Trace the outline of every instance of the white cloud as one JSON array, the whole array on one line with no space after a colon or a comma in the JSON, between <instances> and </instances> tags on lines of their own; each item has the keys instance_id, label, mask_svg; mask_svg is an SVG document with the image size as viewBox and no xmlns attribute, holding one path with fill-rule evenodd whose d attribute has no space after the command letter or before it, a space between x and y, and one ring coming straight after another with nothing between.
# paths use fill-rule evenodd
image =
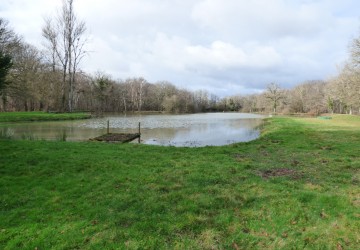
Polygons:
<instances>
[{"instance_id":1,"label":"white cloud","mask_svg":"<svg viewBox=\"0 0 360 250\"><path fill-rule=\"evenodd\" d=\"M274 48L267 46L255 46L250 49L250 51L245 51L244 49L222 41L214 41L209 48L200 45L194 46L188 46L186 50L188 57L188 64L195 68L196 65L205 66L219 70L224 70L234 68L270 68L280 64L281 62L281 58Z\"/></svg>"},{"instance_id":2,"label":"white cloud","mask_svg":"<svg viewBox=\"0 0 360 250\"><path fill-rule=\"evenodd\" d=\"M204 65L213 66L218 69L223 69L229 67L234 67L241 66L245 64L247 60L247 56L243 50L239 48L237 48L230 44L220 41L214 41L210 47L206 47L198 45L196 46L189 46L185 49L189 57L190 64L199 65L197 64Z\"/></svg>"}]
</instances>

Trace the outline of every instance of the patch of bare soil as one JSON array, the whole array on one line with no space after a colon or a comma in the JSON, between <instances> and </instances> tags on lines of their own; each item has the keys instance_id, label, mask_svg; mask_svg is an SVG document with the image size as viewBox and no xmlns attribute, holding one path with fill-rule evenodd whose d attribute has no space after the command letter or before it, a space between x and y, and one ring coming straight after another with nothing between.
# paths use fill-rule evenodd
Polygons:
<instances>
[{"instance_id":1,"label":"patch of bare soil","mask_svg":"<svg viewBox=\"0 0 360 250\"><path fill-rule=\"evenodd\" d=\"M290 177L294 179L297 179L301 177L301 174L296 171L292 169L284 168L274 168L276 169L272 169L264 170L260 171L259 174L262 178L267 179L273 177L289 176Z\"/></svg>"}]
</instances>

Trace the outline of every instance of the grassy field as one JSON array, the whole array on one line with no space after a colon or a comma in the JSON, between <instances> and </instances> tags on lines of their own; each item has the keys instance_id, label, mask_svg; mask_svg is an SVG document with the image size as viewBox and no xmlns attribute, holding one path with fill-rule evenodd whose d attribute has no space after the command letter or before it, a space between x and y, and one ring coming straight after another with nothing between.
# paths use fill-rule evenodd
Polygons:
<instances>
[{"instance_id":1,"label":"grassy field","mask_svg":"<svg viewBox=\"0 0 360 250\"><path fill-rule=\"evenodd\" d=\"M64 120L68 120L83 119L90 118L91 115L87 113L56 113L36 112L0 112L0 122L14 122L35 121L49 121Z\"/></svg>"},{"instance_id":2,"label":"grassy field","mask_svg":"<svg viewBox=\"0 0 360 250\"><path fill-rule=\"evenodd\" d=\"M255 141L220 147L188 148L160 147L135 144L108 144L96 142L61 142L0 140L0 249L318 249L358 249L360 242L360 117L350 116L335 116L330 121L313 118L273 118L267 121L261 138Z\"/></svg>"}]
</instances>

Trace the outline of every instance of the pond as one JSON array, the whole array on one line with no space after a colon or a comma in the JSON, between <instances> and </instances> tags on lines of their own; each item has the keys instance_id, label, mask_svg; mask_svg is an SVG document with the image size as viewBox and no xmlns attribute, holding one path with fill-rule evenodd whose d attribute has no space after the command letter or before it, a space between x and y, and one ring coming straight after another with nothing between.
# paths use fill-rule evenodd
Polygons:
<instances>
[{"instance_id":1,"label":"pond","mask_svg":"<svg viewBox=\"0 0 360 250\"><path fill-rule=\"evenodd\" d=\"M205 113L203 114L169 115L158 114L154 115L111 115L101 118L95 118L86 120L68 121L44 122L8 123L0 125L0 134L10 136L13 138L32 139L58 140L77 141L87 140L101 135L107 133L107 121L110 121L110 133L138 133L138 123L141 122L141 139L142 143L147 144L170 146L184 146L188 147L213 146L225 145L238 142L244 142L256 139L260 134L260 126L264 117L260 115L239 113Z\"/></svg>"}]
</instances>

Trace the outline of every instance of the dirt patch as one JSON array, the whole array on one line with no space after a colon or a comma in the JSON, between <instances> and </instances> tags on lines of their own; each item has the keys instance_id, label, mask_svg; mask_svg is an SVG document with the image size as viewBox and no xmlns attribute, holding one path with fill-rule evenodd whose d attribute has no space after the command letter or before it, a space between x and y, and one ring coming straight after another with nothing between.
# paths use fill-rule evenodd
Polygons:
<instances>
[{"instance_id":1,"label":"dirt patch","mask_svg":"<svg viewBox=\"0 0 360 250\"><path fill-rule=\"evenodd\" d=\"M301 163L299 161L295 160L294 159L291 163L292 166L297 166Z\"/></svg>"},{"instance_id":2,"label":"dirt patch","mask_svg":"<svg viewBox=\"0 0 360 250\"><path fill-rule=\"evenodd\" d=\"M261 170L259 174L262 178L267 179L273 177L289 176L290 177L294 179L297 179L301 177L301 174L296 171L292 169L284 168L274 168L276 169Z\"/></svg>"},{"instance_id":3,"label":"dirt patch","mask_svg":"<svg viewBox=\"0 0 360 250\"><path fill-rule=\"evenodd\" d=\"M332 148L334 147L327 145L323 146L320 146L321 151L322 150L326 150L330 151L334 149Z\"/></svg>"}]
</instances>

